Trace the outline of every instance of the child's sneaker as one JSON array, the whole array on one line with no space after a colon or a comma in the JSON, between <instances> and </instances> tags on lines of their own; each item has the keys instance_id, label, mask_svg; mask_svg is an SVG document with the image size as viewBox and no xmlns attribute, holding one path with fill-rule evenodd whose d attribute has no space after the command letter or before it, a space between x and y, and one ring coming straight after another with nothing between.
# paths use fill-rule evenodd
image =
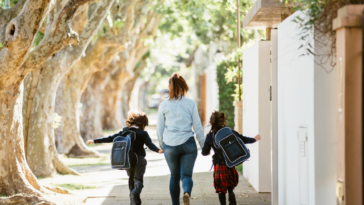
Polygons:
<instances>
[{"instance_id":1,"label":"child's sneaker","mask_svg":"<svg viewBox=\"0 0 364 205\"><path fill-rule=\"evenodd\" d=\"M190 205L190 197L188 193L185 193L183 197L183 204L186 205Z\"/></svg>"},{"instance_id":2,"label":"child's sneaker","mask_svg":"<svg viewBox=\"0 0 364 205\"><path fill-rule=\"evenodd\" d=\"M141 202L140 196L139 194L131 193L130 196L131 205L139 205L143 204Z\"/></svg>"},{"instance_id":3,"label":"child's sneaker","mask_svg":"<svg viewBox=\"0 0 364 205\"><path fill-rule=\"evenodd\" d=\"M229 193L229 205L237 205L236 198L235 199L235 194L233 193Z\"/></svg>"}]
</instances>

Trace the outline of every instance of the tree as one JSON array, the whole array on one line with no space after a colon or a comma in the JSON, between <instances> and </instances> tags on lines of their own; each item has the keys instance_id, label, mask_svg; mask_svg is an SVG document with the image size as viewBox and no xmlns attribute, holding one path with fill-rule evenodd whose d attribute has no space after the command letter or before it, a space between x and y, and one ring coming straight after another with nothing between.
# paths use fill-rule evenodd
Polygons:
<instances>
[{"instance_id":1,"label":"tree","mask_svg":"<svg viewBox=\"0 0 364 205\"><path fill-rule=\"evenodd\" d=\"M142 7L145 7L144 10L148 10L148 4L145 3L146 1L128 0L130 1L125 1L124 5L114 12L113 16L125 15L125 20L121 27L114 23L112 27L103 29L104 31L93 46L89 50L85 57L82 58L81 61L72 68L64 79L60 87L65 89L59 89L57 95L57 99L59 99L59 103L57 103L57 112L65 118L61 126L57 131L58 150L62 153L68 153L64 150L69 150L73 146L71 138L77 135L80 135L78 111L78 106L80 102L81 95L84 91L89 81L94 73L104 70L105 66L109 64L117 55L121 51L126 49L125 44L134 33L136 29L132 26L144 19L139 17L142 13L133 14ZM102 129L98 129L96 132L92 132L92 134L99 137L102 136ZM72 154L77 155L83 154L72 151ZM86 132L95 131L94 129L87 129ZM116 28L122 30L121 32L117 32Z\"/></svg>"},{"instance_id":2,"label":"tree","mask_svg":"<svg viewBox=\"0 0 364 205\"><path fill-rule=\"evenodd\" d=\"M122 92L122 112L127 114L130 109L131 96L134 88L135 88L135 84L137 80L140 76L142 71L147 67L147 59L148 55L146 53L140 61L136 66L134 70L134 76L126 82L125 86ZM123 116L126 117L128 116Z\"/></svg>"},{"instance_id":3,"label":"tree","mask_svg":"<svg viewBox=\"0 0 364 205\"><path fill-rule=\"evenodd\" d=\"M38 181L30 170L25 158L22 115L22 85L24 77L65 45L78 43L76 34L71 32L70 27L68 23L83 5L93 1L79 0L71 0L58 10L55 21L49 27L53 32L53 38L47 37L42 44L30 51L34 39L43 21L48 15L52 8L55 2L50 0L33 0L31 1L19 0L15 6L10 9L5 10L0 8L0 40L1 44L0 53L0 140L0 159L1 163L0 170L0 193L6 195L13 195L21 192L24 196L17 196L0 200L1 203L9 204L14 202L19 203L27 203L30 201L44 201L44 205L53 203L42 199L43 193L49 193L47 189L56 191L56 189L40 185ZM59 39L62 39L62 43L55 46L52 44Z\"/></svg>"},{"instance_id":4,"label":"tree","mask_svg":"<svg viewBox=\"0 0 364 205\"><path fill-rule=\"evenodd\" d=\"M83 95L82 100L84 108L81 126L81 133L85 134L83 136L85 140L89 139L93 139L96 137L93 133L99 133L101 128L120 128L122 123L121 120L123 119L122 114L121 98L122 90L126 82L134 75L133 71L136 65L141 58L148 50L150 46L148 40L156 35L160 19L160 15L150 10L147 15L146 21L137 24L140 30L138 35L132 35L131 42L127 49L118 54L118 58L113 62L113 66L117 69L107 77L102 73L95 73L94 79L88 86L88 87ZM98 108L91 109L87 108L92 100L93 96L100 96L101 104L95 104L91 106L101 106ZM94 116L101 116L102 121L95 120ZM99 89L99 88L101 84L105 85L104 91ZM135 19L140 19L138 14ZM101 111L101 113L94 113L97 111ZM108 116L106 118L102 116ZM97 128L99 130L93 130Z\"/></svg>"},{"instance_id":5,"label":"tree","mask_svg":"<svg viewBox=\"0 0 364 205\"><path fill-rule=\"evenodd\" d=\"M163 14L164 17L161 22L160 29L163 32L172 34L176 37L180 37L186 35L190 36L190 44L200 45L203 44L208 45L212 42L219 43L224 41L227 46L229 52L235 48L236 48L237 31L236 6L236 0L198 0L194 1L182 0L180 1L170 1L166 4L157 6L158 11ZM253 2L249 0L242 0L240 3L240 7L241 15L245 15L249 10L253 4ZM245 42L251 38L254 34L251 32L243 31L241 34L242 42Z\"/></svg>"},{"instance_id":6,"label":"tree","mask_svg":"<svg viewBox=\"0 0 364 205\"><path fill-rule=\"evenodd\" d=\"M122 103L122 99L123 89L125 89L125 85L134 75L134 69L136 65L145 53L149 50L150 46L150 40L155 39L156 34L161 16L154 11L150 11L147 16L147 20L145 24L139 24L141 31L139 35L135 35L133 40L132 45L129 50L125 51L120 56L120 68L118 72L112 74L112 75L104 90L102 99L103 101L103 105L102 124L104 128L109 129L119 129L122 125L122 119L126 119L127 112L122 106L129 106Z\"/></svg>"},{"instance_id":7,"label":"tree","mask_svg":"<svg viewBox=\"0 0 364 205\"><path fill-rule=\"evenodd\" d=\"M31 169L36 176L48 177L60 172L64 174L77 174L76 172L64 165L58 157L54 143L55 142L53 125L55 101L56 91L63 77L74 64L79 60L107 14L114 0L103 0L98 5L82 32L81 31L79 44L71 47L66 47L62 49L50 58L46 58L44 63L38 65L33 72L32 86L29 88L28 97L28 101L26 109L26 128L30 128L24 134L24 138L26 142L26 155L28 163ZM51 13L48 17L48 24L45 35L39 46L46 45L48 37L53 40L54 32L47 28L53 24L53 20L58 18ZM77 149L85 155L97 156L99 154L88 149L82 140L79 135L79 139L74 139L77 143ZM69 29L71 22L67 22L68 28L70 35L75 35L75 32ZM62 40L51 45L54 47L61 43Z\"/></svg>"}]
</instances>

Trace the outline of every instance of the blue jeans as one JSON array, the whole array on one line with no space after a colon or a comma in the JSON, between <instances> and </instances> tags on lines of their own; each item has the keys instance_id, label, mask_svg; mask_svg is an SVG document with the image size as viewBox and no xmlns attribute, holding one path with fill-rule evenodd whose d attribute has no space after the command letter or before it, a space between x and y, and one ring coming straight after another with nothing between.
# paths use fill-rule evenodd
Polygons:
<instances>
[{"instance_id":1,"label":"blue jeans","mask_svg":"<svg viewBox=\"0 0 364 205\"><path fill-rule=\"evenodd\" d=\"M172 200L173 205L180 205L180 180L182 180L182 186L184 193L188 192L191 197L192 186L193 188L193 182L192 177L194 165L197 157L197 148L195 140L192 136L190 139L183 144L176 146L169 146L164 143L164 154L171 173L170 184L170 193Z\"/></svg>"}]
</instances>

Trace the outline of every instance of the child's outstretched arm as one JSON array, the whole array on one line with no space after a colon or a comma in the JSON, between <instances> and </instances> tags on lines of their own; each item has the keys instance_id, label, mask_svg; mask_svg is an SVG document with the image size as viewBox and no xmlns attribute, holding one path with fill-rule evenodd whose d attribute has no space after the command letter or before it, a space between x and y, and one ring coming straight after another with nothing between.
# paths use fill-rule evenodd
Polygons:
<instances>
[{"instance_id":1,"label":"child's outstretched arm","mask_svg":"<svg viewBox=\"0 0 364 205\"><path fill-rule=\"evenodd\" d=\"M261 136L259 134L257 135L253 138L247 137L240 134L234 130L234 133L241 139L242 139L245 144L255 143L257 141L261 140Z\"/></svg>"},{"instance_id":2,"label":"child's outstretched arm","mask_svg":"<svg viewBox=\"0 0 364 205\"><path fill-rule=\"evenodd\" d=\"M109 143L113 142L114 138L120 135L121 133L122 135L122 131L113 135L111 135L107 137L98 138L93 140L88 140L87 139L86 144L101 143Z\"/></svg>"},{"instance_id":3,"label":"child's outstretched arm","mask_svg":"<svg viewBox=\"0 0 364 205\"><path fill-rule=\"evenodd\" d=\"M158 148L157 147L152 141L148 133L146 131L145 134L143 136L145 145L151 150L156 152L159 153L163 153L163 150L161 150Z\"/></svg>"}]
</instances>

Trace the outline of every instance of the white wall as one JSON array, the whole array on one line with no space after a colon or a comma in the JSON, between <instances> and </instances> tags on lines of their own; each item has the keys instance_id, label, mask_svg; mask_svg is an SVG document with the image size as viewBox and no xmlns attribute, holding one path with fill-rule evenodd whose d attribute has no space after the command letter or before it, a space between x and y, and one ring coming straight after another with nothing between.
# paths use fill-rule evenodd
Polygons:
<instances>
[{"instance_id":1,"label":"white wall","mask_svg":"<svg viewBox=\"0 0 364 205\"><path fill-rule=\"evenodd\" d=\"M243 54L243 136L253 137L259 133L262 137L261 141L247 146L250 149L251 157L248 161L244 163L244 176L253 187L259 192L270 192L271 188L271 159L270 134L271 130L270 115L270 102L268 96L268 89L270 85L270 41L258 41L251 47L245 50Z\"/></svg>"},{"instance_id":2,"label":"white wall","mask_svg":"<svg viewBox=\"0 0 364 205\"><path fill-rule=\"evenodd\" d=\"M278 29L272 29L271 32L271 74L272 94L271 92L272 97L271 106L271 125L272 129L271 136L271 179L271 205L278 205L278 88L278 33Z\"/></svg>"},{"instance_id":3,"label":"white wall","mask_svg":"<svg viewBox=\"0 0 364 205\"><path fill-rule=\"evenodd\" d=\"M298 14L304 19L303 12L297 12L278 25L278 114L279 180L279 204L285 205L298 204L322 205L325 204L336 204L335 199L336 162L335 127L335 80L334 72L330 73L324 72L327 67L327 63L319 66L317 56L307 55L306 47L298 49L301 45L310 42L313 52L320 53L319 44L313 40L313 34L312 32L305 42L300 40L301 34L297 24L292 21ZM303 143L299 144L298 134L302 137L307 137L307 141Z\"/></svg>"},{"instance_id":4,"label":"white wall","mask_svg":"<svg viewBox=\"0 0 364 205\"><path fill-rule=\"evenodd\" d=\"M328 39L324 39L315 34L316 36L322 43L315 42L315 52L316 56L314 58L315 62L314 79L315 88L314 99L315 141L315 175L316 203L317 205L326 204L336 204L336 158L336 80L336 68L330 65L331 60L326 57L331 51L330 43Z\"/></svg>"},{"instance_id":5,"label":"white wall","mask_svg":"<svg viewBox=\"0 0 364 205\"><path fill-rule=\"evenodd\" d=\"M292 21L295 15L292 15L278 26L278 111L279 109L278 118L279 164L279 205L300 204L300 188L299 173L300 169L304 170L305 168L300 168L299 163L299 146L297 136L298 130L301 125L307 126L308 134L307 132L308 164L306 168L309 178L308 183L308 203L313 205L315 196L314 157L314 97L313 93L314 79L314 65L313 58L307 55L299 56L303 53L306 53L304 49L298 49L302 43L300 40L298 25Z\"/></svg>"},{"instance_id":6,"label":"white wall","mask_svg":"<svg viewBox=\"0 0 364 205\"><path fill-rule=\"evenodd\" d=\"M205 72L206 76L206 118L208 122L213 111L218 111L219 107L218 89L218 85L216 79L216 74L217 76L216 69L216 63L214 62L207 67L204 72ZM206 132L207 132L211 129L210 127L206 127Z\"/></svg>"}]
</instances>

